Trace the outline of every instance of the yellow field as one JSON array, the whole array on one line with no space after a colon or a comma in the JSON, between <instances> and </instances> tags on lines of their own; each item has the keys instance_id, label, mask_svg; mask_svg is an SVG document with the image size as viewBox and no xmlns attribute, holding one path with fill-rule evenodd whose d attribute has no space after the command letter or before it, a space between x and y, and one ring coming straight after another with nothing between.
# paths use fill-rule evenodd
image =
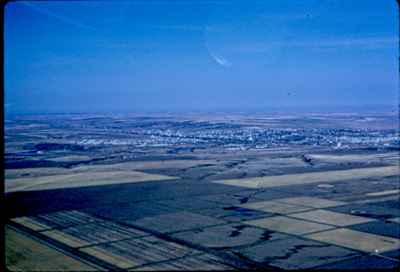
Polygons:
<instances>
[{"instance_id":1,"label":"yellow field","mask_svg":"<svg viewBox=\"0 0 400 272\"><path fill-rule=\"evenodd\" d=\"M365 195L370 196L381 196L394 195L398 195L400 194L400 190L396 189L394 190L388 190L377 192L368 193Z\"/></svg>"},{"instance_id":2,"label":"yellow field","mask_svg":"<svg viewBox=\"0 0 400 272\"><path fill-rule=\"evenodd\" d=\"M160 169L172 168L176 168L181 169L203 164L214 164L217 162L214 160L168 160L166 161L139 161L119 163L113 164L80 166L69 169L56 167L27 168L15 169L9 169L5 170L5 176L6 180L18 178L28 175L31 177L41 176L56 175L68 174L77 173L84 171L95 171L112 170L116 171L125 170L131 171L132 170Z\"/></svg>"},{"instance_id":3,"label":"yellow field","mask_svg":"<svg viewBox=\"0 0 400 272\"><path fill-rule=\"evenodd\" d=\"M6 267L11 271L99 271L100 269L88 265L64 254L54 249L40 243L22 234L17 232L10 228L6 227L5 232L5 259Z\"/></svg>"},{"instance_id":4,"label":"yellow field","mask_svg":"<svg viewBox=\"0 0 400 272\"><path fill-rule=\"evenodd\" d=\"M10 192L26 190L38 190L62 188L67 188L100 185L138 182L179 179L176 177L161 175L144 173L137 170L176 168L180 169L205 164L215 164L216 160L168 160L166 161L140 161L101 165L92 165L80 166L69 169L56 167L31 168L15 169L9 169L5 171L5 191ZM60 157L64 159L72 159L73 155L68 157Z\"/></svg>"},{"instance_id":5,"label":"yellow field","mask_svg":"<svg viewBox=\"0 0 400 272\"><path fill-rule=\"evenodd\" d=\"M308 238L315 240L334 244L370 253L377 253L399 249L400 247L400 240L395 238L384 236L367 233L344 228L338 228L340 229L331 230L317 233L306 236Z\"/></svg>"},{"instance_id":6,"label":"yellow field","mask_svg":"<svg viewBox=\"0 0 400 272\"><path fill-rule=\"evenodd\" d=\"M343 163L350 162L378 162L382 161L387 162L398 162L399 158L399 154L395 152L394 152L389 153L375 154L370 155L360 154L338 155L318 154L313 154L307 155L312 159L314 159L323 162L341 163L342 161Z\"/></svg>"},{"instance_id":7,"label":"yellow field","mask_svg":"<svg viewBox=\"0 0 400 272\"><path fill-rule=\"evenodd\" d=\"M82 155L71 155L69 156L65 156L53 158L49 159L50 161L61 162L80 161L84 161L92 159L88 156Z\"/></svg>"},{"instance_id":8,"label":"yellow field","mask_svg":"<svg viewBox=\"0 0 400 272\"><path fill-rule=\"evenodd\" d=\"M323 182L336 182L348 180L376 177L399 175L400 173L398 166L386 166L382 167L356 168L357 169L326 171L305 173L281 175L239 179L234 179L214 181L212 182L223 184L243 187L252 188L267 188L281 186L296 185L309 184Z\"/></svg>"},{"instance_id":9,"label":"yellow field","mask_svg":"<svg viewBox=\"0 0 400 272\"><path fill-rule=\"evenodd\" d=\"M166 175L151 174L135 171L128 171L100 170L96 171L89 169L88 171L76 172L69 174L65 174L46 176L33 177L19 178L6 180L5 185L5 192L23 191L38 190L81 187L88 186L116 184L141 182L178 179L177 177L165 176Z\"/></svg>"}]
</instances>

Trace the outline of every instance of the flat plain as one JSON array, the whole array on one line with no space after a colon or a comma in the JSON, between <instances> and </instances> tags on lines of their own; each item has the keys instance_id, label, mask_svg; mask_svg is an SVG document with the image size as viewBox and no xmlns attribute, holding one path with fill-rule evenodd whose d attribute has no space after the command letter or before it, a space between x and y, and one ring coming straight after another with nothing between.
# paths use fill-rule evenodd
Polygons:
<instances>
[{"instance_id":1,"label":"flat plain","mask_svg":"<svg viewBox=\"0 0 400 272\"><path fill-rule=\"evenodd\" d=\"M105 270L122 271L155 270L308 269L344 267L396 268L400 265L399 146L396 115L392 113L333 114L279 114L218 114L158 115L144 116L133 114L124 116L79 114L43 116L16 116L5 121L5 166L6 266L11 270L24 270L29 267L45 270Z\"/></svg>"}]
</instances>

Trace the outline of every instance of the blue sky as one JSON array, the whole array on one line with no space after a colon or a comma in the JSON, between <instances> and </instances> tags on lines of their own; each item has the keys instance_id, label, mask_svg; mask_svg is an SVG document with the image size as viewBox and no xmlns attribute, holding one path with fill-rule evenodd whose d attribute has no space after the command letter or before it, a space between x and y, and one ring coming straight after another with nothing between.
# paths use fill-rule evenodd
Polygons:
<instances>
[{"instance_id":1,"label":"blue sky","mask_svg":"<svg viewBox=\"0 0 400 272\"><path fill-rule=\"evenodd\" d=\"M188 0L184 1L149 0L145 1L20 1L7 3L5 14L5 112L104 112L166 110L193 110L266 109L280 107L315 107L324 108L341 106L398 105L398 18L396 1L327 0L211 1Z\"/></svg>"}]
</instances>

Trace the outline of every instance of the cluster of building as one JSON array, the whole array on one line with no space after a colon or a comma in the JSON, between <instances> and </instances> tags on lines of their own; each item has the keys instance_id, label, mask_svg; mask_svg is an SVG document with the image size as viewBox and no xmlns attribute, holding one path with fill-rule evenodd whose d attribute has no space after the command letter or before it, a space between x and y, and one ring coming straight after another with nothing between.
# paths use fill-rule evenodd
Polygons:
<instances>
[{"instance_id":1,"label":"cluster of building","mask_svg":"<svg viewBox=\"0 0 400 272\"><path fill-rule=\"evenodd\" d=\"M188 124L177 128L172 125L167 128L151 127L138 127L129 129L124 131L123 137L111 138L94 138L82 139L75 141L76 144L85 145L129 145L139 147L166 147L189 146L198 147L216 146L234 149L254 149L294 145L323 146L329 146L335 148L371 147L378 148L399 148L399 136L397 130L373 130L351 129L317 128L310 129L278 128L271 128L236 126L227 125L226 128L222 125L208 127L206 126L199 127Z\"/></svg>"}]
</instances>

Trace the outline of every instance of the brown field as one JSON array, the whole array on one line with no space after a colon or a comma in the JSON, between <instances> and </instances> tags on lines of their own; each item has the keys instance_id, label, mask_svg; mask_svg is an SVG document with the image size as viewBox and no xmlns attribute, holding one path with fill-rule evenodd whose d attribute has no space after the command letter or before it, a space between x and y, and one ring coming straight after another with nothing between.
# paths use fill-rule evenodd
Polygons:
<instances>
[{"instance_id":1,"label":"brown field","mask_svg":"<svg viewBox=\"0 0 400 272\"><path fill-rule=\"evenodd\" d=\"M105 167L110 167L112 168L116 166L121 168L124 169L129 169L131 168L136 170L157 169L164 169L175 168L179 169L192 167L200 165L209 164L214 164L218 163L214 160L167 160L163 161L142 161L122 163L114 165L105 165Z\"/></svg>"}]
</instances>

